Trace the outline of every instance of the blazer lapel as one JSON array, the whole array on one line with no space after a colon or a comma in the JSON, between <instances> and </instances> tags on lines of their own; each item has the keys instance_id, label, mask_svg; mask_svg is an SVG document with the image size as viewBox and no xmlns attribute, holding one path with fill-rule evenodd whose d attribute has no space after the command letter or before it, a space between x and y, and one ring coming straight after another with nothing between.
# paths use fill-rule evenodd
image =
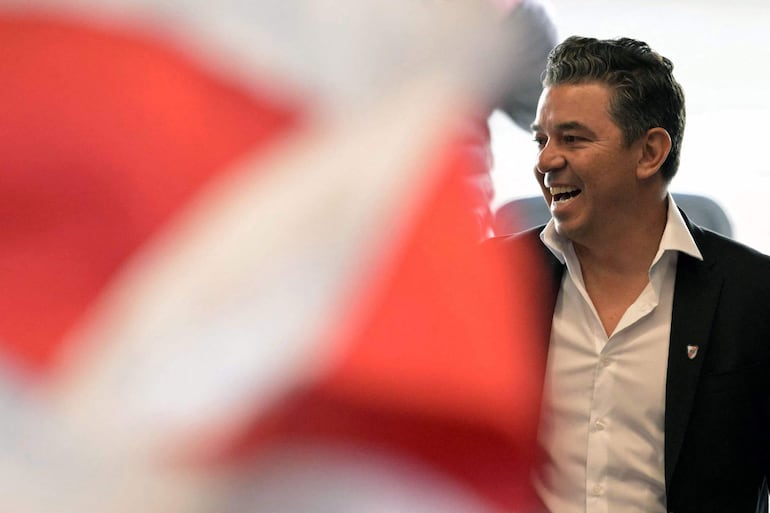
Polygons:
<instances>
[{"instance_id":1,"label":"blazer lapel","mask_svg":"<svg viewBox=\"0 0 770 513\"><path fill-rule=\"evenodd\" d=\"M704 257L703 262L684 254L680 254L677 267L669 347L666 392L665 419L665 479L668 490L677 462L692 408L697 384L705 354L708 349L709 335L723 280L706 251L706 244L701 244L699 229L691 227L691 231Z\"/></svg>"},{"instance_id":2,"label":"blazer lapel","mask_svg":"<svg viewBox=\"0 0 770 513\"><path fill-rule=\"evenodd\" d=\"M538 289L532 300L533 309L539 314L535 322L542 328L543 342L543 347L547 350L550 340L550 335L554 311L561 285L562 278L566 268L540 240L539 233L544 229L545 225L543 225L518 234L530 247L538 248L540 259L543 263L544 278L546 283Z\"/></svg>"},{"instance_id":3,"label":"blazer lapel","mask_svg":"<svg viewBox=\"0 0 770 513\"><path fill-rule=\"evenodd\" d=\"M547 334L545 341L547 347L550 341L550 335L554 312L556 303L561 286L561 282L566 268L566 266L559 261L544 244L540 244L544 254L544 260L547 264L547 268L551 281L546 289L547 297L545 304L547 309L545 318L546 328L543 332Z\"/></svg>"}]
</instances>

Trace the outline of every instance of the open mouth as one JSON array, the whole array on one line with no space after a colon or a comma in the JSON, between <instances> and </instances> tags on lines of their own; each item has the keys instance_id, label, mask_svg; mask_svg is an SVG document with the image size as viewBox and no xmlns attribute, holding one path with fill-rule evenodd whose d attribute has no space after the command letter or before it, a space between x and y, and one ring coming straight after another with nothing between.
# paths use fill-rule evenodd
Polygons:
<instances>
[{"instance_id":1,"label":"open mouth","mask_svg":"<svg viewBox=\"0 0 770 513\"><path fill-rule=\"evenodd\" d=\"M555 203L565 202L577 196L582 192L579 188L563 187L550 187L549 190Z\"/></svg>"}]
</instances>

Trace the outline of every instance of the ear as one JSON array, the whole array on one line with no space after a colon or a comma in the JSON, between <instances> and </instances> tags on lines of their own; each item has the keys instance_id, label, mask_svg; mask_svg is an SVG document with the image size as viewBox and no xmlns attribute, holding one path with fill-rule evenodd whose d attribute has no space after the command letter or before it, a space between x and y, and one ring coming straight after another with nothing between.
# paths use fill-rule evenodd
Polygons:
<instances>
[{"instance_id":1,"label":"ear","mask_svg":"<svg viewBox=\"0 0 770 513\"><path fill-rule=\"evenodd\" d=\"M649 129L642 137L641 156L637 166L637 177L643 180L651 177L655 175L665 161L671 149L672 144L670 136L666 130L660 127Z\"/></svg>"}]
</instances>

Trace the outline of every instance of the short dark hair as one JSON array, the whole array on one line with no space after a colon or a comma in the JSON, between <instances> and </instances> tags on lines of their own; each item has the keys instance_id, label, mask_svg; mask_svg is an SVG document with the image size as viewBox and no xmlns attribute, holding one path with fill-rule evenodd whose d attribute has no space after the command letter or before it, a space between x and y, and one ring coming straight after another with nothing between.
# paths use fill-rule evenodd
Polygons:
<instances>
[{"instance_id":1,"label":"short dark hair","mask_svg":"<svg viewBox=\"0 0 770 513\"><path fill-rule=\"evenodd\" d=\"M591 82L601 82L615 90L610 100L610 115L622 131L626 144L630 144L652 128L661 127L667 131L672 141L672 146L667 158L661 167L661 174L668 183L677 172L685 123L684 93L680 85L673 77L673 65L671 61L654 51L644 42L628 38L601 40L573 35L558 45L550 52L543 80L543 87Z\"/></svg>"}]
</instances>

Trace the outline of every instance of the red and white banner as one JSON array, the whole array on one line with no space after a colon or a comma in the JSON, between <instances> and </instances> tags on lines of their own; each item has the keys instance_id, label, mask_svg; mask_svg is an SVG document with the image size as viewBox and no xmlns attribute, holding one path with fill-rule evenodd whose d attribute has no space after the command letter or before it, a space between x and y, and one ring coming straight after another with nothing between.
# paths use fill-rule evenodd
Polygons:
<instances>
[{"instance_id":1,"label":"red and white banner","mask_svg":"<svg viewBox=\"0 0 770 513\"><path fill-rule=\"evenodd\" d=\"M337 2L306 0L291 6L268 1L206 5L202 2L9 2L0 7L0 284L0 348L4 368L0 376L0 510L9 512L248 511L525 511L530 499L526 486L537 411L539 352L536 328L526 313L539 271L526 251L503 262L481 252L465 175L475 164L459 143L466 117L485 104L502 77L477 57L516 58L494 34L493 15L476 6L368 0L341 10Z\"/></svg>"}]
</instances>

